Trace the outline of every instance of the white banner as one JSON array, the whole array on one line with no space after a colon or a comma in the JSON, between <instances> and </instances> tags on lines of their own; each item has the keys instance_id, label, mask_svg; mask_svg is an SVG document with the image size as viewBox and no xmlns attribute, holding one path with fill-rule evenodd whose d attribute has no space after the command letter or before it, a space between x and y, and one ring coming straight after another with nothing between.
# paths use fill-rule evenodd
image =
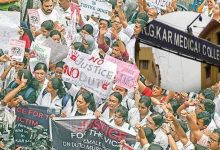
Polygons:
<instances>
[{"instance_id":1,"label":"white banner","mask_svg":"<svg viewBox=\"0 0 220 150\"><path fill-rule=\"evenodd\" d=\"M25 46L26 42L22 40L18 40L12 39L9 41L10 48L8 52L8 54L13 58L11 59L15 60L19 62L22 62L23 60L24 55L25 51Z\"/></svg>"},{"instance_id":2,"label":"white banner","mask_svg":"<svg viewBox=\"0 0 220 150\"><path fill-rule=\"evenodd\" d=\"M64 81L72 83L77 86L81 86L85 88L102 98L107 98L109 95L112 89L114 77L115 77L116 73L117 66L113 63L108 61L104 61L103 59L97 58L95 56L89 55L78 51L74 51L69 54L68 55L64 69L63 75L62 77Z\"/></svg>"},{"instance_id":3,"label":"white banner","mask_svg":"<svg viewBox=\"0 0 220 150\"><path fill-rule=\"evenodd\" d=\"M93 15L97 17L98 16L103 19L109 20L110 19L109 12L113 11L112 10L112 5L106 1L101 2L98 0L78 0L79 6L80 6L80 10L81 14L85 15L89 15L89 16Z\"/></svg>"},{"instance_id":4,"label":"white banner","mask_svg":"<svg viewBox=\"0 0 220 150\"><path fill-rule=\"evenodd\" d=\"M49 69L49 64L50 58L51 48L44 46L34 42L32 42L31 49L31 50L30 54L32 55L29 64L30 62L30 68L32 73L33 73L35 65L40 62L45 63Z\"/></svg>"},{"instance_id":5,"label":"white banner","mask_svg":"<svg viewBox=\"0 0 220 150\"><path fill-rule=\"evenodd\" d=\"M158 9L162 9L165 10L167 5L169 4L170 0L148 0L148 4L149 2L150 6L154 6L160 8Z\"/></svg>"},{"instance_id":6,"label":"white banner","mask_svg":"<svg viewBox=\"0 0 220 150\"><path fill-rule=\"evenodd\" d=\"M57 43L51 38L47 38L42 44L44 46L51 48L50 61L51 63L55 64L67 57L69 49L66 45L64 45Z\"/></svg>"},{"instance_id":7,"label":"white banner","mask_svg":"<svg viewBox=\"0 0 220 150\"><path fill-rule=\"evenodd\" d=\"M0 49L3 49L4 52L7 53L10 47L9 46L9 42L12 37L14 38L12 39L19 39L19 34L18 34L20 22L20 13L18 12L0 11Z\"/></svg>"}]
</instances>

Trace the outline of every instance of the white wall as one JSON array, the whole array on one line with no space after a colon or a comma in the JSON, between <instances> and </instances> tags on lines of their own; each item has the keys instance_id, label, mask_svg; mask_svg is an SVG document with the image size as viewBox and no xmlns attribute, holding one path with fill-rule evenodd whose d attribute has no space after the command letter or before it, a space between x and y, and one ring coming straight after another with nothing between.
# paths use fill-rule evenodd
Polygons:
<instances>
[{"instance_id":1,"label":"white wall","mask_svg":"<svg viewBox=\"0 0 220 150\"><path fill-rule=\"evenodd\" d=\"M167 89L175 91L187 91L185 92L192 91L197 91L201 89L201 63L193 60L187 59L165 51L155 48L153 48L153 52L155 61L155 63L159 65L160 69L161 79L161 87ZM145 45L141 44L140 47L147 47L147 45Z\"/></svg>"}]
</instances>

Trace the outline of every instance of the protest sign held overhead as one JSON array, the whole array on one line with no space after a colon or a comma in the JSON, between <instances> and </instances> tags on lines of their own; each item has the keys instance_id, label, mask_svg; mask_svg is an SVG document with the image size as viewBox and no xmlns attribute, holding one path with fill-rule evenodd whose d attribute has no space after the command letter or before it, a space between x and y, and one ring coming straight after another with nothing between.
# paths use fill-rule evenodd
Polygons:
<instances>
[{"instance_id":1,"label":"protest sign held overhead","mask_svg":"<svg viewBox=\"0 0 220 150\"><path fill-rule=\"evenodd\" d=\"M14 133L15 141L16 145L27 146L31 146L33 138L32 136L31 138L31 132L35 126L41 125L44 129L43 128L44 132L45 132L49 134L49 118L52 113L55 113L55 110L45 107L33 105L28 105L26 106L20 106L16 108L16 116L15 129Z\"/></svg>"},{"instance_id":2,"label":"protest sign held overhead","mask_svg":"<svg viewBox=\"0 0 220 150\"><path fill-rule=\"evenodd\" d=\"M133 64L131 64L124 62L120 60L107 55L105 58L105 60L109 61L113 63L117 64L117 69L116 80L116 84L127 89L134 89L135 84L140 72L137 67Z\"/></svg>"},{"instance_id":3,"label":"protest sign held overhead","mask_svg":"<svg viewBox=\"0 0 220 150\"><path fill-rule=\"evenodd\" d=\"M20 22L20 13L18 12L8 12L0 11L0 43L0 49L3 49L4 52L8 52L9 48L10 50L9 42L12 37L14 38L12 39L19 39L18 29L19 30L18 24L19 26Z\"/></svg>"},{"instance_id":4,"label":"protest sign held overhead","mask_svg":"<svg viewBox=\"0 0 220 150\"><path fill-rule=\"evenodd\" d=\"M13 58L11 59L15 60L19 62L22 62L23 60L24 55L25 51L25 41L12 39L9 41L10 48L8 52L8 54Z\"/></svg>"},{"instance_id":5,"label":"protest sign held overhead","mask_svg":"<svg viewBox=\"0 0 220 150\"><path fill-rule=\"evenodd\" d=\"M94 15L95 17L99 17L103 19L109 20L110 19L109 12L113 11L112 10L112 5L106 1L92 0L78 0L78 2L80 6L80 10L81 14L86 15L90 15L88 16Z\"/></svg>"},{"instance_id":6,"label":"protest sign held overhead","mask_svg":"<svg viewBox=\"0 0 220 150\"><path fill-rule=\"evenodd\" d=\"M83 116L85 117L78 117L62 119L59 118L51 120L51 133L53 144L53 148L57 150L65 149L66 150L73 150L71 149L77 150L86 149L107 150L118 150L120 147L120 141L125 139L127 143L134 146L135 142L135 135L131 133L124 131L120 130L110 126L109 124L94 117L87 117Z\"/></svg>"},{"instance_id":7,"label":"protest sign held overhead","mask_svg":"<svg viewBox=\"0 0 220 150\"><path fill-rule=\"evenodd\" d=\"M169 2L172 2L169 0L148 0L148 2L149 4L159 8L160 9L166 10L166 6L167 6Z\"/></svg>"},{"instance_id":8,"label":"protest sign held overhead","mask_svg":"<svg viewBox=\"0 0 220 150\"><path fill-rule=\"evenodd\" d=\"M102 98L107 98L111 91L113 84L114 77L116 74L116 66L115 64L108 61L104 61L103 59L97 58L94 56L90 55L77 51L73 51L68 54L68 55L65 66L64 67L64 72L62 77L64 81L72 83L78 86L81 86L87 89Z\"/></svg>"},{"instance_id":9,"label":"protest sign held overhead","mask_svg":"<svg viewBox=\"0 0 220 150\"><path fill-rule=\"evenodd\" d=\"M60 61L67 57L69 49L66 45L64 45L57 43L51 38L47 38L47 40L46 40L41 44L44 46L51 48L50 61L51 63L55 64Z\"/></svg>"},{"instance_id":10,"label":"protest sign held overhead","mask_svg":"<svg viewBox=\"0 0 220 150\"><path fill-rule=\"evenodd\" d=\"M49 64L50 58L51 48L44 46L34 42L32 42L31 49L31 53L30 53L32 58L30 60L30 64L31 72L33 72L33 70L36 64L40 62L45 63L49 68Z\"/></svg>"},{"instance_id":11,"label":"protest sign held overhead","mask_svg":"<svg viewBox=\"0 0 220 150\"><path fill-rule=\"evenodd\" d=\"M28 13L29 19L30 24L36 27L40 27L40 17L38 12L37 9L28 9Z\"/></svg>"}]
</instances>

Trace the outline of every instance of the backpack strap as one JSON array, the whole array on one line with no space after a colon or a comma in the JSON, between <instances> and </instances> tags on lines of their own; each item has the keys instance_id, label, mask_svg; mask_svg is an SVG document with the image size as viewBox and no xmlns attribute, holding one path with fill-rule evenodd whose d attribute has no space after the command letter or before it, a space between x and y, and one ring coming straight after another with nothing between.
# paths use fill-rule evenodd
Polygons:
<instances>
[{"instance_id":1,"label":"backpack strap","mask_svg":"<svg viewBox=\"0 0 220 150\"><path fill-rule=\"evenodd\" d=\"M126 101L126 106L129 111L130 109L128 103L128 98Z\"/></svg>"},{"instance_id":2,"label":"backpack strap","mask_svg":"<svg viewBox=\"0 0 220 150\"><path fill-rule=\"evenodd\" d=\"M10 88L14 89L17 85L18 84L14 81L13 81L9 84L9 88Z\"/></svg>"},{"instance_id":3,"label":"backpack strap","mask_svg":"<svg viewBox=\"0 0 220 150\"><path fill-rule=\"evenodd\" d=\"M30 87L31 88L28 88L27 92L26 90L24 97L26 101L27 99L33 91L36 91L34 89Z\"/></svg>"},{"instance_id":4,"label":"backpack strap","mask_svg":"<svg viewBox=\"0 0 220 150\"><path fill-rule=\"evenodd\" d=\"M107 102L103 105L101 114L103 114L107 107L108 107L108 103Z\"/></svg>"},{"instance_id":5,"label":"backpack strap","mask_svg":"<svg viewBox=\"0 0 220 150\"><path fill-rule=\"evenodd\" d=\"M22 19L22 21L25 21L25 19L27 15L27 11L28 9L32 9L33 7L33 0L28 0L26 5L24 15ZM27 16L27 18L28 18L28 17Z\"/></svg>"},{"instance_id":6,"label":"backpack strap","mask_svg":"<svg viewBox=\"0 0 220 150\"><path fill-rule=\"evenodd\" d=\"M113 117L109 122L111 123L113 121Z\"/></svg>"},{"instance_id":7,"label":"backpack strap","mask_svg":"<svg viewBox=\"0 0 220 150\"><path fill-rule=\"evenodd\" d=\"M131 129L131 125L129 124L128 130L130 130Z\"/></svg>"}]
</instances>

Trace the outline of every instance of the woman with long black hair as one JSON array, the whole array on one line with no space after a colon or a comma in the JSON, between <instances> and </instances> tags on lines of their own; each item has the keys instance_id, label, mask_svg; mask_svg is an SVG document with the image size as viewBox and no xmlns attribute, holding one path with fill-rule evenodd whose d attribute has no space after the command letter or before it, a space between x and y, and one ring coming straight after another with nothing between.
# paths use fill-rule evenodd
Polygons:
<instances>
[{"instance_id":1,"label":"woman with long black hair","mask_svg":"<svg viewBox=\"0 0 220 150\"><path fill-rule=\"evenodd\" d=\"M8 87L0 93L3 99L1 102L2 105L8 105L9 107L13 107L17 106L20 102L31 103L29 104L34 104L36 100L36 94L35 90L36 90L38 86L38 82L33 78L31 72L28 70L24 69L20 69L17 74L14 81L10 83Z\"/></svg>"}]
</instances>

